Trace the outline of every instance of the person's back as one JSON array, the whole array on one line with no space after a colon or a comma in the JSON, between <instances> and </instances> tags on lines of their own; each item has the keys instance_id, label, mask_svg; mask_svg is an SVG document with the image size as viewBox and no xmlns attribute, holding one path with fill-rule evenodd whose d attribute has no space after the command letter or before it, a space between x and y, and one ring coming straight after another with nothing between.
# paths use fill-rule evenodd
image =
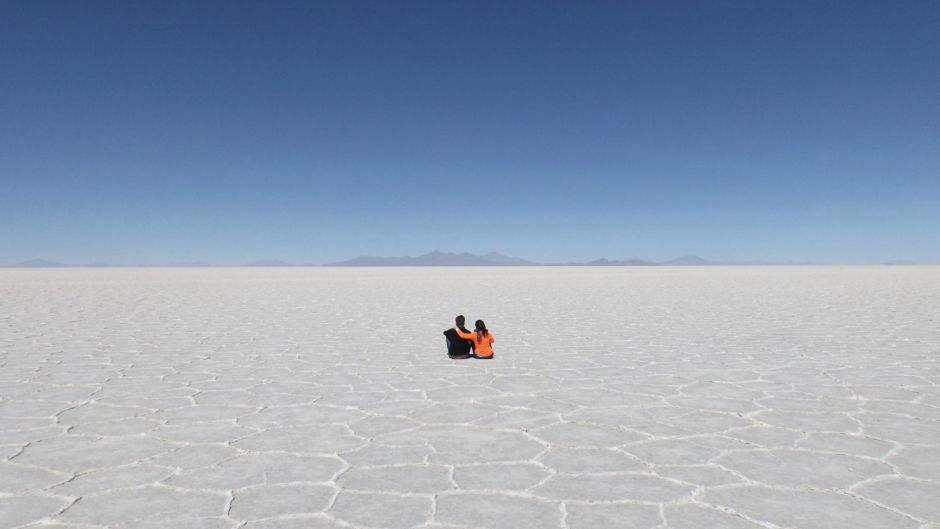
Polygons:
<instances>
[{"instance_id":1,"label":"person's back","mask_svg":"<svg viewBox=\"0 0 940 529\"><path fill-rule=\"evenodd\" d=\"M475 331L471 333L463 331L458 328L453 329L459 337L473 342L474 355L479 358L493 358L493 352L492 345L495 341L494 337L488 330L482 320L475 321Z\"/></svg>"},{"instance_id":2,"label":"person's back","mask_svg":"<svg viewBox=\"0 0 940 529\"><path fill-rule=\"evenodd\" d=\"M447 344L448 356L453 359L463 359L470 358L473 347L473 342L458 335L458 331L454 328L450 328L443 332ZM468 332L464 325L465 321L464 316L460 315L455 320L458 329Z\"/></svg>"}]
</instances>

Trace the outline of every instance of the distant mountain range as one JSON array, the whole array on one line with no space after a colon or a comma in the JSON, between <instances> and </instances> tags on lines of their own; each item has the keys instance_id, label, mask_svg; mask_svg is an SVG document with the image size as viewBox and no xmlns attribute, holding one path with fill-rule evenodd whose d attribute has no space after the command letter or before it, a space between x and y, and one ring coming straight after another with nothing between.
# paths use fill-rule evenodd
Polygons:
<instances>
[{"instance_id":1,"label":"distant mountain range","mask_svg":"<svg viewBox=\"0 0 940 529\"><path fill-rule=\"evenodd\" d=\"M53 268L64 267L69 266L62 263L55 262L42 259L31 259L23 262L11 265L11 267L28 268Z\"/></svg>"},{"instance_id":2,"label":"distant mountain range","mask_svg":"<svg viewBox=\"0 0 940 529\"><path fill-rule=\"evenodd\" d=\"M706 266L729 265L753 265L770 264L762 261L732 262L710 261L694 255L681 256L671 260L662 262L636 258L621 260L613 260L604 258L583 262L549 263L539 263L494 252L483 255L478 255L467 253L448 253L437 251L415 257L388 257L362 256L339 262L329 263L323 266L343 266L347 267L366 266L380 267L385 266L661 266Z\"/></svg>"},{"instance_id":3,"label":"distant mountain range","mask_svg":"<svg viewBox=\"0 0 940 529\"><path fill-rule=\"evenodd\" d=\"M719 264L719 263L707 260L698 256L692 255L684 255L661 263L662 265L669 266L710 266Z\"/></svg>"},{"instance_id":4,"label":"distant mountain range","mask_svg":"<svg viewBox=\"0 0 940 529\"><path fill-rule=\"evenodd\" d=\"M601 266L608 267L641 266L757 266L777 264L796 264L794 263L773 263L765 261L712 261L693 255L686 255L665 261L657 262L651 260L635 258L620 260L614 260L603 258L582 262L552 263L539 263L495 252L479 255L468 253L452 253L435 251L415 257L406 256L396 257L362 256L343 261L328 263L322 266L337 267L391 267L480 266ZM122 266L99 262L81 265L72 265L41 259L33 259L15 264L5 266L9 268L52 268L75 267L118 267ZM276 259L263 259L247 263L241 266L261 267L319 266L314 264L295 264ZM207 267L212 265L202 261L166 263L158 266L173 267ZM908 260L894 260L881 263L885 265L916 265Z\"/></svg>"},{"instance_id":5,"label":"distant mountain range","mask_svg":"<svg viewBox=\"0 0 940 529\"><path fill-rule=\"evenodd\" d=\"M415 257L404 256L400 257L389 257L361 256L349 260L325 264L325 266L537 266L538 263L508 256L495 252L491 252L484 255L478 255L467 253L448 253L437 251Z\"/></svg>"}]
</instances>

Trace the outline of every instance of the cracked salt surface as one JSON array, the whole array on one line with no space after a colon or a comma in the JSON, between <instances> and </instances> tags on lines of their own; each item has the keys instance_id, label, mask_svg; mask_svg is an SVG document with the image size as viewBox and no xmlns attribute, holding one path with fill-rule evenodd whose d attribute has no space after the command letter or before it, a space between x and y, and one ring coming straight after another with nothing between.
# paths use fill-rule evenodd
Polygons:
<instances>
[{"instance_id":1,"label":"cracked salt surface","mask_svg":"<svg viewBox=\"0 0 940 529\"><path fill-rule=\"evenodd\" d=\"M179 529L524 529L528 528L741 529L924 529L940 527L940 343L940 267L754 268L225 269L0 270L0 528L141 529L172 527ZM494 361L451 361L444 356L442 331L457 313L484 319L499 337ZM487 284L487 299L476 297L472 284Z\"/></svg>"}]
</instances>

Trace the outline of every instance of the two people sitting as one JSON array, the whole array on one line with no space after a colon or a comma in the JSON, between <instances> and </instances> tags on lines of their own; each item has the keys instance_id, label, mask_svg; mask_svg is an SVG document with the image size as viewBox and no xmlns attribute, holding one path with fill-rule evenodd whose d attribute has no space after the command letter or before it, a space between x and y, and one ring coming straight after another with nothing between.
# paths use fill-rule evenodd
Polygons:
<instances>
[{"instance_id":1,"label":"two people sitting","mask_svg":"<svg viewBox=\"0 0 940 529\"><path fill-rule=\"evenodd\" d=\"M493 357L492 344L496 341L488 330L482 320L476 320L474 332L468 331L465 326L465 319L464 315L458 315L455 320L456 326L443 332L446 339L449 359L462 359L473 358L488 359Z\"/></svg>"}]
</instances>

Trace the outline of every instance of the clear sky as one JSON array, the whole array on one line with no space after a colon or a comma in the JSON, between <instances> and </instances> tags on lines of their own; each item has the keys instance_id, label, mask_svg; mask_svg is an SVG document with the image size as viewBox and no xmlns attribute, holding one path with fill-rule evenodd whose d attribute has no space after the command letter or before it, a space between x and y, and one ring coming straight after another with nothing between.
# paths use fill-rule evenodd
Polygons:
<instances>
[{"instance_id":1,"label":"clear sky","mask_svg":"<svg viewBox=\"0 0 940 529\"><path fill-rule=\"evenodd\" d=\"M415 255L434 250L482 253L492 250L539 261L642 257L659 260L690 253L710 258L864 263L898 259L940 263L940 2L933 1L483 2L320 2L22 1L0 1L0 265L38 257L72 263L154 264L196 260L225 265L272 257L298 263L320 263L362 255Z\"/></svg>"}]
</instances>

